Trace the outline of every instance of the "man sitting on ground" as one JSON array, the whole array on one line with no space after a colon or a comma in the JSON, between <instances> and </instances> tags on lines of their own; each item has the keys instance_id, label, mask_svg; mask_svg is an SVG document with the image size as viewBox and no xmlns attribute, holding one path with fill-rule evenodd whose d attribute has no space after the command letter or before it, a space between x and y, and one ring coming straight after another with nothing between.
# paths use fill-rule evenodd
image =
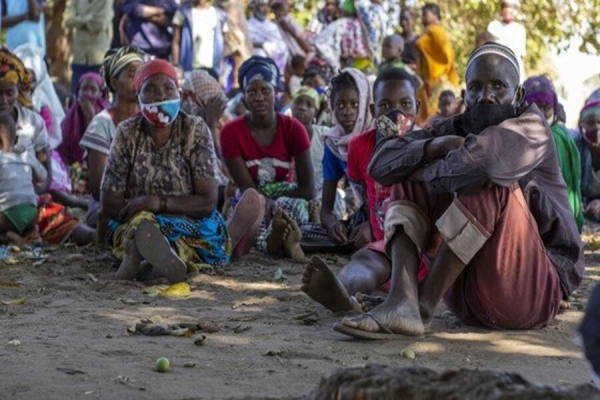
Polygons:
<instances>
[{"instance_id":1,"label":"man sitting on ground","mask_svg":"<svg viewBox=\"0 0 600 400\"><path fill-rule=\"evenodd\" d=\"M466 113L435 124L432 129L384 139L378 144L369 168L370 175L382 185L394 185L385 219L386 250L392 265L391 289L388 297L368 313L354 318L346 318L334 329L351 336L368 339L391 339L408 335L422 335L443 295L448 308L464 323L499 329L530 329L546 326L557 314L561 300L567 298L581 283L584 270L582 244L568 200L566 187L559 168L555 146L544 116L536 105L521 107L524 92L520 85L519 63L512 50L496 43L487 43L472 52L466 67ZM421 256L438 247L428 275L421 284L416 283Z\"/></svg>"}]
</instances>

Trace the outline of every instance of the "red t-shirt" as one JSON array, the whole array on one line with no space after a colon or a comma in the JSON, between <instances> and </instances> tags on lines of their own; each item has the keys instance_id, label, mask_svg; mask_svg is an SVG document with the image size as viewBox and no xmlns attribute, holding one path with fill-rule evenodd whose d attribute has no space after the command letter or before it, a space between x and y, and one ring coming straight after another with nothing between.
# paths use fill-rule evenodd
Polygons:
<instances>
[{"instance_id":1,"label":"red t-shirt","mask_svg":"<svg viewBox=\"0 0 600 400\"><path fill-rule=\"evenodd\" d=\"M385 212L388 199L391 193L391 188L383 186L378 183L367 174L367 170L375 148L376 142L376 130L374 129L354 138L350 143L348 149L348 155L347 174L350 179L359 183L365 188L369 209L371 229L374 241L378 241L384 239L384 228Z\"/></svg>"},{"instance_id":2,"label":"red t-shirt","mask_svg":"<svg viewBox=\"0 0 600 400\"><path fill-rule=\"evenodd\" d=\"M273 182L294 182L294 158L310 149L310 140L304 127L298 120L277 113L277 133L271 145L264 147L259 145L253 138L247 122L244 116L238 118L225 125L221 131L221 149L223 158L236 158L240 157L244 160L252 178L258 183Z\"/></svg>"}]
</instances>

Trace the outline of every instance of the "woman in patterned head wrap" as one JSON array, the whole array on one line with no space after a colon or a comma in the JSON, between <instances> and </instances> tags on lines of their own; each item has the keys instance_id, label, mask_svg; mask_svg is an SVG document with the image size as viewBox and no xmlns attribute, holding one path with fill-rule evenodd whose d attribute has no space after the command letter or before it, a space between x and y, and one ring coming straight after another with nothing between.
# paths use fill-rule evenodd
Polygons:
<instances>
[{"instance_id":1,"label":"woman in patterned head wrap","mask_svg":"<svg viewBox=\"0 0 600 400\"><path fill-rule=\"evenodd\" d=\"M84 149L88 168L88 186L92 196L90 200L86 220L90 226L96 227L100 208L100 185L103 173L107 160L111 144L116 134L116 128L119 123L138 113L138 102L133 80L136 72L144 60L145 53L135 47L127 46L117 49L111 49L106 54L100 72L106 86L113 95L113 102L110 107L100 112L92 119L79 143L80 147Z\"/></svg>"},{"instance_id":2,"label":"woman in patterned head wrap","mask_svg":"<svg viewBox=\"0 0 600 400\"><path fill-rule=\"evenodd\" d=\"M298 226L308 222L307 201L314 199L314 184L309 137L303 125L295 119L282 115L275 110L276 93L281 89L281 75L273 60L254 55L242 65L239 72L239 80L248 112L223 127L221 134L222 155L239 192L231 204L238 202L228 226L236 255L242 255L248 252L255 240L259 250L273 254L282 252L294 258L304 259L299 243L301 234Z\"/></svg>"},{"instance_id":3,"label":"woman in patterned head wrap","mask_svg":"<svg viewBox=\"0 0 600 400\"><path fill-rule=\"evenodd\" d=\"M17 141L16 148L17 152L28 151L34 151L38 159L44 166L48 172L46 182L38 184L36 191L43 193L47 190L51 179L50 152L48 134L43 120L41 116L27 107L31 105L28 94L31 88L32 77L20 59L6 48L0 48L0 114L10 114L16 122L17 130Z\"/></svg>"},{"instance_id":4,"label":"woman in patterned head wrap","mask_svg":"<svg viewBox=\"0 0 600 400\"><path fill-rule=\"evenodd\" d=\"M88 227L79 223L77 219L68 214L65 207L58 203L54 203L51 195L46 192L50 189L53 169L51 164L49 140L45 122L39 114L26 107L29 103L27 94L31 88L31 76L20 59L3 47L0 51L0 115L11 115L16 122L17 133L16 152L34 152L36 157L47 171L47 178L45 182L34 182L36 191L39 195L37 223L41 237L44 241L52 243L60 243L70 239L81 246L94 241L95 232ZM39 240L38 232L34 231L26 234L25 238L19 238L19 241Z\"/></svg>"},{"instance_id":5,"label":"woman in patterned head wrap","mask_svg":"<svg viewBox=\"0 0 600 400\"><path fill-rule=\"evenodd\" d=\"M205 120L211 131L217 153L220 154L220 121L226 109L228 100L222 87L217 80L212 77L209 73L203 70L193 70L189 77L185 79L183 86L182 109L192 115L199 116Z\"/></svg>"},{"instance_id":6,"label":"woman in patterned head wrap","mask_svg":"<svg viewBox=\"0 0 600 400\"><path fill-rule=\"evenodd\" d=\"M558 159L560 168L567 187L570 206L574 213L575 219L579 229L581 232L583 225L582 203L581 188L581 166L580 155L578 149L566 128L562 125L557 123L557 118L559 104L553 84L545 75L530 77L524 82L525 96L525 103L530 104L535 103L543 113L551 130L552 134L557 150Z\"/></svg>"}]
</instances>

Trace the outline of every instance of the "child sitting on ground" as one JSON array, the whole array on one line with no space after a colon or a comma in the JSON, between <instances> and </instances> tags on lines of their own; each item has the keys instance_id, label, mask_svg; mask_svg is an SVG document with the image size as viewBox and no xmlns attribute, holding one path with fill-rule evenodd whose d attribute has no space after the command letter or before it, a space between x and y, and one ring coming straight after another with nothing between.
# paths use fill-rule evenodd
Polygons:
<instances>
[{"instance_id":1,"label":"child sitting on ground","mask_svg":"<svg viewBox=\"0 0 600 400\"><path fill-rule=\"evenodd\" d=\"M46 180L47 174L45 169L35 156L33 149L28 149L20 153L15 153L16 131L15 123L10 115L0 115L0 122L0 244L15 243L20 242L21 236L32 230L36 224L38 198L34 188L34 180L42 182Z\"/></svg>"}]
</instances>

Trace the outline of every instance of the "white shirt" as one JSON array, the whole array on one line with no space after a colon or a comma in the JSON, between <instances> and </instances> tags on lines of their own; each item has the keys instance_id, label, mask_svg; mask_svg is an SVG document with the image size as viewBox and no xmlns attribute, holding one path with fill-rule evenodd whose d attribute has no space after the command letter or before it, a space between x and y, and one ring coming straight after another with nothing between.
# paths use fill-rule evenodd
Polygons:
<instances>
[{"instance_id":1,"label":"white shirt","mask_svg":"<svg viewBox=\"0 0 600 400\"><path fill-rule=\"evenodd\" d=\"M195 68L206 67L213 68L214 50L215 30L218 23L218 18L217 13L214 7L210 7L205 9L192 8L192 17L194 49L194 58L193 67Z\"/></svg>"},{"instance_id":2,"label":"white shirt","mask_svg":"<svg viewBox=\"0 0 600 400\"><path fill-rule=\"evenodd\" d=\"M29 150L18 153L9 153L0 151L0 188L0 213L18 205L27 204L37 205L37 196L35 192L33 181L33 171L35 171L39 180L46 180L46 172L44 168L35 157L35 152Z\"/></svg>"},{"instance_id":3,"label":"white shirt","mask_svg":"<svg viewBox=\"0 0 600 400\"><path fill-rule=\"evenodd\" d=\"M111 145L116 135L116 127L108 110L103 110L94 117L88 126L79 144L80 147L86 150L86 155L89 150L94 150L107 155L109 154Z\"/></svg>"}]
</instances>

